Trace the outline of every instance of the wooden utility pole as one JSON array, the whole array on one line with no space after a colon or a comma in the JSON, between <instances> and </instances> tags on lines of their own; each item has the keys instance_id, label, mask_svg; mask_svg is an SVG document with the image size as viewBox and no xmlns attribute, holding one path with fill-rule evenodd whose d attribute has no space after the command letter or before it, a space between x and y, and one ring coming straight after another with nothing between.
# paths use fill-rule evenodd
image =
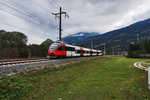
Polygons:
<instances>
[{"instance_id":1,"label":"wooden utility pole","mask_svg":"<svg viewBox=\"0 0 150 100\"><path fill-rule=\"evenodd\" d=\"M56 16L55 17L55 18L59 18L59 41L63 40L61 38L62 32L61 34L62 30L62 14L65 14L65 17L69 17L70 16L66 13L68 12L62 12L62 7L60 7L60 9L59 13L51 13Z\"/></svg>"},{"instance_id":2,"label":"wooden utility pole","mask_svg":"<svg viewBox=\"0 0 150 100\"><path fill-rule=\"evenodd\" d=\"M60 6L60 10L59 17L60 15L59 20L59 39L61 42L61 32L62 30L61 23L62 17L61 19L62 12L62 8Z\"/></svg>"}]
</instances>

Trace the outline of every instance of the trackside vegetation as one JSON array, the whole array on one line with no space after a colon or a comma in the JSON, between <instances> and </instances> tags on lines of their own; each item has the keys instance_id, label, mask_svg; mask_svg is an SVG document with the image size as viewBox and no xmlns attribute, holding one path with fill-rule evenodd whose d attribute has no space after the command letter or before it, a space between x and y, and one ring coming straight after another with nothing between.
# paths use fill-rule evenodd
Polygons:
<instances>
[{"instance_id":1,"label":"trackside vegetation","mask_svg":"<svg viewBox=\"0 0 150 100\"><path fill-rule=\"evenodd\" d=\"M21 89L19 92L18 90L18 94L23 94L24 96L23 98L22 95L17 96L22 99L29 100L111 100L115 99L120 100L137 100L150 99L150 92L147 87L147 72L144 71L136 68L133 68L133 64L134 62L142 60L143 59L137 59L121 57L110 57L108 58L99 58L91 60L79 62L80 63L75 63L55 68L45 68L43 67L39 70L33 70L29 72L23 72L17 75L10 77L13 78L18 79L25 80L22 84L27 82L27 86L25 85L24 89L28 88L27 89L26 92L28 91L27 96L26 94L25 96ZM6 98L8 95L14 95L16 90L15 89L17 85L12 85L11 88L14 88L14 92L6 92ZM6 90L1 89L4 87L0 86L1 90L4 94L4 91L8 91L9 88L6 88ZM0 80L1 84L4 84L3 79L2 77Z\"/></svg>"},{"instance_id":2,"label":"trackside vegetation","mask_svg":"<svg viewBox=\"0 0 150 100\"><path fill-rule=\"evenodd\" d=\"M30 88L31 90L32 85L27 82L27 81L17 77L16 78L14 77L4 77L0 79L0 100L20 100L21 97L28 95Z\"/></svg>"}]
</instances>

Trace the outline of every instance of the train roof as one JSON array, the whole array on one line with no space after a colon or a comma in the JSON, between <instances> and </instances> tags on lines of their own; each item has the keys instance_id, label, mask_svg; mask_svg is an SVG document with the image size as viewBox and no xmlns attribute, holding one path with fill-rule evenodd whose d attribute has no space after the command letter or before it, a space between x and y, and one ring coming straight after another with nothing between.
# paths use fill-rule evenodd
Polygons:
<instances>
[{"instance_id":1,"label":"train roof","mask_svg":"<svg viewBox=\"0 0 150 100\"><path fill-rule=\"evenodd\" d=\"M73 47L80 50L80 48L84 48L82 49L89 51L87 50L92 50L89 48L82 47L78 46L75 46L71 44L69 44L63 41L55 41L54 43L66 44L66 46ZM98 50L92 49L94 51L98 51L101 52L103 50Z\"/></svg>"}]
</instances>

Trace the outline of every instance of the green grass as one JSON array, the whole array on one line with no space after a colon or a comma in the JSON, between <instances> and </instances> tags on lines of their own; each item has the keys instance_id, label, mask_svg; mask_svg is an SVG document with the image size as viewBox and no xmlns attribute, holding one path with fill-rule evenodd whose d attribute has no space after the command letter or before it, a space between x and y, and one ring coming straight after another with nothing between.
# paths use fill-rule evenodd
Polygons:
<instances>
[{"instance_id":1,"label":"green grass","mask_svg":"<svg viewBox=\"0 0 150 100\"><path fill-rule=\"evenodd\" d=\"M29 92L32 86L27 81L20 78L8 77L4 77L0 79L0 100L19 100L22 98L20 97L26 96Z\"/></svg>"},{"instance_id":2,"label":"green grass","mask_svg":"<svg viewBox=\"0 0 150 100\"><path fill-rule=\"evenodd\" d=\"M150 99L150 92L147 87L147 72L134 68L133 67L133 63L142 59L133 59L122 57L111 57L109 58L100 58L88 61L83 61L79 63L67 65L68 66L63 66L59 68L48 68L36 71L32 71L27 73L22 73L18 75L12 77L18 77L27 81L31 83L32 85L32 90L30 90L29 95L24 97L23 99L28 100L113 100L111 99L124 100L133 99L137 100Z\"/></svg>"}]
</instances>

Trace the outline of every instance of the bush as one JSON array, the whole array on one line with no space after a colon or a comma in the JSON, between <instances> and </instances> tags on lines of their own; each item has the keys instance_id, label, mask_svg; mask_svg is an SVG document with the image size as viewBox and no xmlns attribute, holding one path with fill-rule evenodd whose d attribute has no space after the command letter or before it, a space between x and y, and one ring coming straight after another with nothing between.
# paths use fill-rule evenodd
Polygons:
<instances>
[{"instance_id":1,"label":"bush","mask_svg":"<svg viewBox=\"0 0 150 100\"><path fill-rule=\"evenodd\" d=\"M28 94L31 87L31 84L30 84L25 80L18 78L8 77L4 77L0 79L0 100L4 99L7 100L14 100L19 99L24 96Z\"/></svg>"}]
</instances>

